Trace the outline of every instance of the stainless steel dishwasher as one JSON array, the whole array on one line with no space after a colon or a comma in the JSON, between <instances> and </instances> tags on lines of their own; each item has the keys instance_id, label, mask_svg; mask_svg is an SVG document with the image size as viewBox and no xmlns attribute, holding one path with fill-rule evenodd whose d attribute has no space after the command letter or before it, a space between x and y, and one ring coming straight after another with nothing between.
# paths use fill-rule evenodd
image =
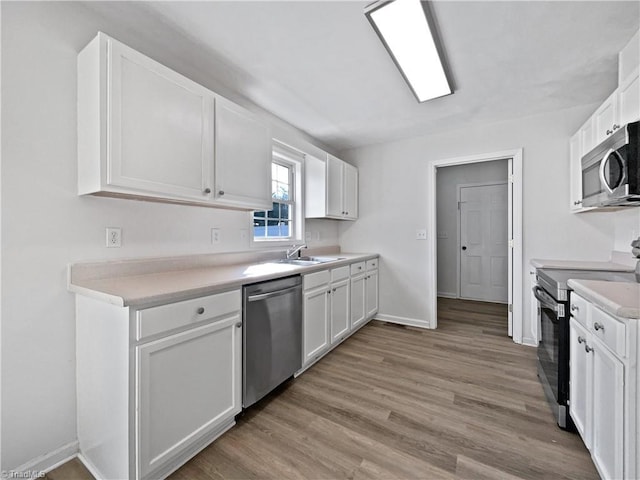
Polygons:
<instances>
[{"instance_id":1,"label":"stainless steel dishwasher","mask_svg":"<svg viewBox=\"0 0 640 480\"><path fill-rule=\"evenodd\" d=\"M244 286L243 291L243 317L244 321L243 344L243 407L248 407L258 401L301 368L302 362L302 284L300 275Z\"/></svg>"}]
</instances>

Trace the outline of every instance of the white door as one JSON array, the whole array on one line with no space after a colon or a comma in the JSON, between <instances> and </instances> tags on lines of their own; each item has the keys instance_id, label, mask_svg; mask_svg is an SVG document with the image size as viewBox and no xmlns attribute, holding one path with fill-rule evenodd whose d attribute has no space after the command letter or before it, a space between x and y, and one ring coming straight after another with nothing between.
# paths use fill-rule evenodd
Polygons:
<instances>
[{"instance_id":1,"label":"white door","mask_svg":"<svg viewBox=\"0 0 640 480\"><path fill-rule=\"evenodd\" d=\"M593 355L593 391L592 414L590 418L592 422L592 440L591 451L594 462L603 478L612 479L618 479L623 478L624 404L624 365L600 342L593 338L589 355Z\"/></svg>"},{"instance_id":2,"label":"white door","mask_svg":"<svg viewBox=\"0 0 640 480\"><path fill-rule=\"evenodd\" d=\"M507 303L508 298L508 193L506 182L501 184L460 187L460 298L484 301Z\"/></svg>"},{"instance_id":3,"label":"white door","mask_svg":"<svg viewBox=\"0 0 640 480\"><path fill-rule=\"evenodd\" d=\"M331 344L335 343L343 338L350 330L350 317L349 294L349 289L350 283L349 278L345 280L331 284Z\"/></svg>"},{"instance_id":4,"label":"white door","mask_svg":"<svg viewBox=\"0 0 640 480\"><path fill-rule=\"evenodd\" d=\"M344 191L343 188L343 161L328 154L327 159L327 201L326 210L327 216L336 217L344 217L343 200Z\"/></svg>"},{"instance_id":5,"label":"white door","mask_svg":"<svg viewBox=\"0 0 640 480\"><path fill-rule=\"evenodd\" d=\"M109 155L108 184L176 197L203 200L211 199L213 161L214 121L214 97L212 92L118 42L111 40L109 54Z\"/></svg>"},{"instance_id":6,"label":"white door","mask_svg":"<svg viewBox=\"0 0 640 480\"><path fill-rule=\"evenodd\" d=\"M585 349L587 345L587 332L575 319L570 318L570 390L569 394L570 402L570 413L575 425L587 448L591 448L591 443L588 413L590 409L588 403L591 396L591 374L592 368L590 364L592 357Z\"/></svg>"},{"instance_id":7,"label":"white door","mask_svg":"<svg viewBox=\"0 0 640 480\"><path fill-rule=\"evenodd\" d=\"M303 364L307 364L317 358L327 349L330 344L329 329L329 289L328 285L323 285L315 289L304 292L303 297Z\"/></svg>"},{"instance_id":8,"label":"white door","mask_svg":"<svg viewBox=\"0 0 640 480\"><path fill-rule=\"evenodd\" d=\"M366 318L370 318L377 313L378 309L378 270L374 270L367 273L366 280Z\"/></svg>"},{"instance_id":9,"label":"white door","mask_svg":"<svg viewBox=\"0 0 640 480\"><path fill-rule=\"evenodd\" d=\"M344 216L347 218L356 219L358 216L358 172L357 168L349 164L343 163L344 173Z\"/></svg>"},{"instance_id":10,"label":"white door","mask_svg":"<svg viewBox=\"0 0 640 480\"><path fill-rule=\"evenodd\" d=\"M216 98L215 173L216 188L214 193L217 202L249 208L270 210L272 206L271 168L272 158L272 140L269 128L260 122L250 112L220 97Z\"/></svg>"},{"instance_id":11,"label":"white door","mask_svg":"<svg viewBox=\"0 0 640 480\"><path fill-rule=\"evenodd\" d=\"M137 347L137 437L140 478L149 478L152 474L203 436L230 421L241 409L241 368L242 326L240 316L236 315Z\"/></svg>"},{"instance_id":12,"label":"white door","mask_svg":"<svg viewBox=\"0 0 640 480\"><path fill-rule=\"evenodd\" d=\"M363 323L366 318L366 282L364 273L351 278L351 303L350 307L351 313L351 329L357 328L361 324Z\"/></svg>"}]
</instances>

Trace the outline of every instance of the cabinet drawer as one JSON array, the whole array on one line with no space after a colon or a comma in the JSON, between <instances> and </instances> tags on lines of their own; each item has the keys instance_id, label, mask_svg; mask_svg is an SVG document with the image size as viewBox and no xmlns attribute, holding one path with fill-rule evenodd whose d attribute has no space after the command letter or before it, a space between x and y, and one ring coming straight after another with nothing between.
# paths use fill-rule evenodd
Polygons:
<instances>
[{"instance_id":1,"label":"cabinet drawer","mask_svg":"<svg viewBox=\"0 0 640 480\"><path fill-rule=\"evenodd\" d=\"M587 312L589 305L587 301L573 292L570 297L571 298L570 307L570 313L571 317L575 318L580 324L586 328L588 328L587 319Z\"/></svg>"},{"instance_id":2,"label":"cabinet drawer","mask_svg":"<svg viewBox=\"0 0 640 480\"><path fill-rule=\"evenodd\" d=\"M349 266L342 266L344 267L339 267L331 270L331 282L335 282L341 280L349 278L350 274L350 270Z\"/></svg>"},{"instance_id":3,"label":"cabinet drawer","mask_svg":"<svg viewBox=\"0 0 640 480\"><path fill-rule=\"evenodd\" d=\"M303 290L308 290L319 286L324 284L328 284L330 280L330 274L329 270L324 270L319 272L303 275Z\"/></svg>"},{"instance_id":4,"label":"cabinet drawer","mask_svg":"<svg viewBox=\"0 0 640 480\"><path fill-rule=\"evenodd\" d=\"M364 273L365 269L365 262L358 262L350 265L350 271L351 275L356 275L360 273Z\"/></svg>"},{"instance_id":5,"label":"cabinet drawer","mask_svg":"<svg viewBox=\"0 0 640 480\"><path fill-rule=\"evenodd\" d=\"M623 357L626 355L625 341L626 337L626 325L594 306L592 306L590 324L589 328L593 332L594 336L601 340L617 355Z\"/></svg>"},{"instance_id":6,"label":"cabinet drawer","mask_svg":"<svg viewBox=\"0 0 640 480\"><path fill-rule=\"evenodd\" d=\"M372 259L366 261L366 269L367 271L374 270L378 268L378 259Z\"/></svg>"},{"instance_id":7,"label":"cabinet drawer","mask_svg":"<svg viewBox=\"0 0 640 480\"><path fill-rule=\"evenodd\" d=\"M199 298L146 309L138 311L136 317L136 339L140 340L149 336L182 327L205 320L210 319L241 310L241 290L232 291Z\"/></svg>"}]
</instances>

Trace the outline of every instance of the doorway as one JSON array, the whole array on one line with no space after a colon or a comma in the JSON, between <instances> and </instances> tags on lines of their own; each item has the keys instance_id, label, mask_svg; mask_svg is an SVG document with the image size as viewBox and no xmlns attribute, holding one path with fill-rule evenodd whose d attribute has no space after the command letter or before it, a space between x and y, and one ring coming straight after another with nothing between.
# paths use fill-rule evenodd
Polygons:
<instances>
[{"instance_id":1,"label":"doorway","mask_svg":"<svg viewBox=\"0 0 640 480\"><path fill-rule=\"evenodd\" d=\"M427 254L429 267L427 271L432 288L427 292L427 312L431 328L437 328L437 287L438 283L437 274L438 270L437 247L437 169L449 166L481 163L499 160L506 160L508 165L507 188L507 240L508 244L507 259L507 295L509 335L513 337L514 343L522 343L523 320L522 301L522 197L522 149L432 161L427 172L427 189L430 200L428 207L428 231L435 233L430 235Z\"/></svg>"}]
</instances>

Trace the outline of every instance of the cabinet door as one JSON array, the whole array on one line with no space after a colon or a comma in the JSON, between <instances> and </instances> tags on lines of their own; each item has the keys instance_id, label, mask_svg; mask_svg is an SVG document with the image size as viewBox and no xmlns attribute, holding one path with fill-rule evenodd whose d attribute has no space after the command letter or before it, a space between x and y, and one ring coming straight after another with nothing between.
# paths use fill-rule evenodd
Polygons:
<instances>
[{"instance_id":1,"label":"cabinet door","mask_svg":"<svg viewBox=\"0 0 640 480\"><path fill-rule=\"evenodd\" d=\"M366 318L366 284L365 275L363 274L351 278L351 300L350 304L351 316L351 329L356 328L364 322Z\"/></svg>"},{"instance_id":2,"label":"cabinet door","mask_svg":"<svg viewBox=\"0 0 640 480\"><path fill-rule=\"evenodd\" d=\"M327 182L326 186L327 190L327 216L332 217L344 217L343 198L343 164L344 162L328 154L327 161Z\"/></svg>"},{"instance_id":3,"label":"cabinet door","mask_svg":"<svg viewBox=\"0 0 640 480\"><path fill-rule=\"evenodd\" d=\"M593 116L594 122L595 144L596 145L602 142L605 138L613 133L613 127L617 122L617 91L616 91L606 99L604 103L597 109Z\"/></svg>"},{"instance_id":4,"label":"cabinet door","mask_svg":"<svg viewBox=\"0 0 640 480\"><path fill-rule=\"evenodd\" d=\"M215 170L216 187L215 192L216 203L245 208L270 210L272 208L271 181L272 141L269 128L257 120L250 112L222 98L217 97L216 102Z\"/></svg>"},{"instance_id":5,"label":"cabinet door","mask_svg":"<svg viewBox=\"0 0 640 480\"><path fill-rule=\"evenodd\" d=\"M242 333L240 316L236 314L210 324L136 347L137 397L137 441L139 472L139 478L153 477L154 471L166 464L200 438L231 421L241 409L241 351Z\"/></svg>"},{"instance_id":6,"label":"cabinet door","mask_svg":"<svg viewBox=\"0 0 640 480\"><path fill-rule=\"evenodd\" d=\"M569 393L570 405L570 413L575 425L587 448L591 447L591 429L589 423L590 400L592 388L591 381L591 374L592 368L591 364L592 356L586 352L585 347L587 344L587 332L575 319L570 318L570 389Z\"/></svg>"},{"instance_id":7,"label":"cabinet door","mask_svg":"<svg viewBox=\"0 0 640 480\"><path fill-rule=\"evenodd\" d=\"M580 138L580 130L572 137L571 137L569 146L570 148L569 166L570 170L570 210L575 212L581 210L582 200L582 174L581 161Z\"/></svg>"},{"instance_id":8,"label":"cabinet door","mask_svg":"<svg viewBox=\"0 0 640 480\"><path fill-rule=\"evenodd\" d=\"M329 288L327 284L310 291L304 292L303 297L303 364L307 364L320 357L330 345L329 328Z\"/></svg>"},{"instance_id":9,"label":"cabinet door","mask_svg":"<svg viewBox=\"0 0 640 480\"><path fill-rule=\"evenodd\" d=\"M333 344L341 340L350 330L350 312L349 299L350 281L348 279L331 284L331 343Z\"/></svg>"},{"instance_id":10,"label":"cabinet door","mask_svg":"<svg viewBox=\"0 0 640 480\"><path fill-rule=\"evenodd\" d=\"M344 192L343 194L344 202L343 208L345 217L351 219L357 219L358 215L358 172L357 168L351 165L345 163L343 164L344 172L343 184Z\"/></svg>"},{"instance_id":11,"label":"cabinet door","mask_svg":"<svg viewBox=\"0 0 640 480\"><path fill-rule=\"evenodd\" d=\"M366 277L366 318L371 318L377 313L378 309L378 272L379 271L375 270L368 273Z\"/></svg>"},{"instance_id":12,"label":"cabinet door","mask_svg":"<svg viewBox=\"0 0 640 480\"><path fill-rule=\"evenodd\" d=\"M110 39L108 53L109 88L108 101L108 145L107 184L165 196L203 201L211 198L210 190L213 186L212 177L214 126L213 120L214 97L210 91L128 47Z\"/></svg>"},{"instance_id":13,"label":"cabinet door","mask_svg":"<svg viewBox=\"0 0 640 480\"><path fill-rule=\"evenodd\" d=\"M594 118L592 115L579 130L580 134L580 140L581 144L580 146L581 156L587 153L591 150L596 146L594 123L595 123Z\"/></svg>"},{"instance_id":14,"label":"cabinet door","mask_svg":"<svg viewBox=\"0 0 640 480\"><path fill-rule=\"evenodd\" d=\"M619 479L623 477L624 403L624 365L597 339L592 337L592 350L589 355L593 355L593 405L591 418L592 422L592 440L591 451L594 462L603 478Z\"/></svg>"},{"instance_id":15,"label":"cabinet door","mask_svg":"<svg viewBox=\"0 0 640 480\"><path fill-rule=\"evenodd\" d=\"M619 87L618 92L619 120L618 125L622 126L628 123L636 121L640 119L640 69L637 68L634 73L629 76Z\"/></svg>"}]
</instances>

